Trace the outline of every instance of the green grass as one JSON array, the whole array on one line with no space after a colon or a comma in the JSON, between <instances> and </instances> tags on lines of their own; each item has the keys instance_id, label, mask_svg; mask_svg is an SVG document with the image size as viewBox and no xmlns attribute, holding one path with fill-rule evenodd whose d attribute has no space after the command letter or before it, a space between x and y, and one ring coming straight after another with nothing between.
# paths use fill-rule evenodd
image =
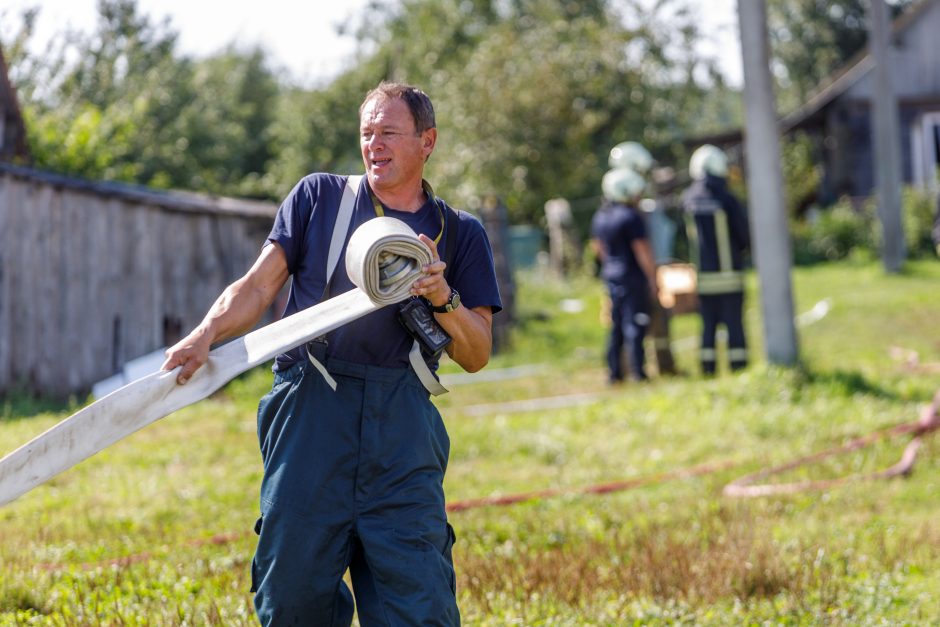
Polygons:
<instances>
[{"instance_id":1,"label":"green grass","mask_svg":"<svg viewBox=\"0 0 940 627\"><path fill-rule=\"evenodd\" d=\"M449 502L557 488L561 496L452 513L460 606L466 625L904 625L940 624L940 438L927 438L911 477L902 480L854 482L827 491L758 499L731 499L720 494L725 484L745 474L830 447L886 426L913 420L940 384L940 262L911 262L903 274L888 277L876 263L848 262L797 269L792 277L796 308L800 313L829 298L830 313L817 322L799 328L801 366L789 370L762 364L760 301L750 276L746 321L755 364L743 373L703 380L697 374L694 348L676 352L685 375L611 389L604 386L601 286L589 278L564 282L535 274L519 277L519 323L510 349L494 357L487 371L537 363L522 376L497 381L464 379L439 401L450 431L452 451L446 486ZM0 509L0 625L254 625L248 578L261 467L255 436L255 405L271 377L261 368L237 379L216 396L161 420ZM9 451L68 415L78 405L56 406L19 397L0 400L0 452ZM773 481L832 478L882 469L897 460L906 440L893 440L788 472ZM576 394L578 403L524 410L507 402ZM638 487L604 494L583 494L578 490L597 484L638 479ZM674 341L696 336L696 316L678 316L671 326ZM668 473L707 463L714 471L684 478ZM565 314L560 301L580 299L582 310Z\"/></svg>"}]
</instances>

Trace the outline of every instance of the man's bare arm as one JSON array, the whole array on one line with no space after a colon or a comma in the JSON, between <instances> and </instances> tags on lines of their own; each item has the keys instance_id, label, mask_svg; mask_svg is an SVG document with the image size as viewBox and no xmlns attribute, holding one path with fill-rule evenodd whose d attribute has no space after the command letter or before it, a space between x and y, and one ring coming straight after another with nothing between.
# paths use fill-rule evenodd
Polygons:
<instances>
[{"instance_id":1,"label":"man's bare arm","mask_svg":"<svg viewBox=\"0 0 940 627\"><path fill-rule=\"evenodd\" d=\"M469 308L461 306L449 313L435 313L436 319L451 336L453 340L446 349L449 356L468 372L477 372L488 363L492 347L492 309L487 306ZM433 262L424 268L425 275L415 281L411 292L415 295L423 296L436 306L444 304L450 297L451 289L443 274L446 264L440 260L435 243L425 235L418 236L431 249Z\"/></svg>"},{"instance_id":2,"label":"man's bare arm","mask_svg":"<svg viewBox=\"0 0 940 627\"><path fill-rule=\"evenodd\" d=\"M453 340L446 348L447 354L467 372L476 372L480 370L488 363L492 346L492 311L490 307L484 306L474 308L460 307L449 313L435 314L436 318L441 325L451 336Z\"/></svg>"},{"instance_id":3,"label":"man's bare arm","mask_svg":"<svg viewBox=\"0 0 940 627\"><path fill-rule=\"evenodd\" d=\"M287 260L280 245L273 243L264 247L258 258L248 272L225 289L209 310L200 324L182 340L166 351L166 359L161 368L166 371L182 365L176 380L180 384L186 383L196 370L206 362L212 343L241 334L249 330L258 322L269 307L288 278Z\"/></svg>"}]
</instances>

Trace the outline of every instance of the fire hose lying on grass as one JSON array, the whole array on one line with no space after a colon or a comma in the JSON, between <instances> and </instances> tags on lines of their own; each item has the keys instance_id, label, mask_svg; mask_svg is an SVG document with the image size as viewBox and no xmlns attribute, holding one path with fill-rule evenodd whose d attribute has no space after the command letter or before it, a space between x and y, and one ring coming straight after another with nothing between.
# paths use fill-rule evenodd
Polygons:
<instances>
[{"instance_id":1,"label":"fire hose lying on grass","mask_svg":"<svg viewBox=\"0 0 940 627\"><path fill-rule=\"evenodd\" d=\"M844 445L801 458L793 462L757 472L732 482L725 487L724 494L730 497L754 497L796 493L805 490L830 488L854 479L893 478L910 474L923 436L940 429L940 390L938 390L931 405L924 409L919 420L904 423L857 438ZM883 472L855 475L838 479L794 483L755 485L756 481L836 454L858 450L881 439L911 433L915 435L899 462ZM478 508L507 506L553 498L583 495L602 495L665 483L671 481L703 476L723 471L740 464L730 462L703 464L615 482L568 488L550 488L523 493L496 495L452 501L447 504L447 512L460 512ZM142 553L123 557L82 564L78 567L85 570L108 566L126 566L150 559L151 553ZM226 544L254 533L253 531L223 533L189 542L190 546ZM74 568L74 564L48 563L39 565L43 570L56 571Z\"/></svg>"},{"instance_id":2,"label":"fire hose lying on grass","mask_svg":"<svg viewBox=\"0 0 940 627\"><path fill-rule=\"evenodd\" d=\"M910 475L924 436L940 429L940 391L938 389L931 404L923 410L918 420L903 423L855 438L845 444L799 458L793 461L747 475L724 486L723 495L737 498L779 495L832 488L852 481L878 479L888 479ZM738 466L739 462L725 461L697 465L615 482L567 488L551 488L535 491L467 499L448 503L447 511L462 511L480 507L503 506L564 496L613 493L663 483L669 481L712 474ZM808 464L841 454L859 450L878 441L907 434L913 435L900 460L889 468L876 472L829 479L772 484L758 482Z\"/></svg>"},{"instance_id":3,"label":"fire hose lying on grass","mask_svg":"<svg viewBox=\"0 0 940 627\"><path fill-rule=\"evenodd\" d=\"M756 497L798 493L802 491L831 488L854 480L892 478L910 475L917 452L924 436L940 429L940 389L931 404L923 410L919 420L903 423L856 438L841 446L803 457L795 461L751 474L730 483L724 489L724 495L731 497ZM775 484L756 485L756 481L838 454L858 450L879 440L911 433L913 438L898 463L883 471L834 479ZM602 495L717 473L738 466L738 462L727 461L681 468L626 480L586 486L553 488L513 494L504 494L453 501L447 504L447 512L460 512L478 508L508 506L527 502L581 495ZM105 566L125 566L150 559L151 553L142 553L124 557L83 564L79 567L86 570ZM253 533L252 531L221 533L208 538L189 541L190 546L226 544ZM63 563L39 564L43 570L56 571L74 567Z\"/></svg>"},{"instance_id":4,"label":"fire hose lying on grass","mask_svg":"<svg viewBox=\"0 0 940 627\"><path fill-rule=\"evenodd\" d=\"M764 469L740 478L726 485L723 494L730 497L757 497L828 489L851 481L893 478L910 474L925 435L940 429L940 389L934 396L931 404L923 410L918 420L903 423L856 438L840 446L834 447L773 467ZM769 478L808 464L866 447L877 441L907 434L913 435L898 462L886 469L872 473L851 475L829 479L812 480L784 483L758 483Z\"/></svg>"},{"instance_id":5,"label":"fire hose lying on grass","mask_svg":"<svg viewBox=\"0 0 940 627\"><path fill-rule=\"evenodd\" d=\"M346 271L356 288L319 304L256 330L211 351L208 360L184 386L176 384L176 371L160 372L138 379L78 411L0 460L0 507L85 459L157 420L209 396L239 374L289 349L305 343L379 308L402 301L410 295L410 287L420 275L422 267L432 261L430 250L405 223L389 217L377 217L363 224L351 235L345 258Z\"/></svg>"},{"instance_id":6,"label":"fire hose lying on grass","mask_svg":"<svg viewBox=\"0 0 940 627\"><path fill-rule=\"evenodd\" d=\"M429 250L406 224L385 216L368 221L354 232L347 247L345 262L349 277L357 288L259 329L211 351L208 362L183 386L176 385L176 371L154 373L131 383L80 410L0 460L0 507L67 469L155 421L209 396L237 375L274 357L278 354L320 336L381 307L402 301L409 296L411 285L421 272L421 267L432 261ZM862 436L839 446L739 478L723 488L726 497L753 497L829 488L856 479L888 478L910 474L923 437L940 428L940 390L918 420ZM758 481L822 459L863 448L879 440L906 434L914 436L897 465L876 473L825 480L756 485ZM489 505L506 505L530 500L577 493L609 493L680 477L708 474L733 465L725 463L678 470L651 477L582 488L556 489L451 503L447 509L454 511Z\"/></svg>"}]
</instances>

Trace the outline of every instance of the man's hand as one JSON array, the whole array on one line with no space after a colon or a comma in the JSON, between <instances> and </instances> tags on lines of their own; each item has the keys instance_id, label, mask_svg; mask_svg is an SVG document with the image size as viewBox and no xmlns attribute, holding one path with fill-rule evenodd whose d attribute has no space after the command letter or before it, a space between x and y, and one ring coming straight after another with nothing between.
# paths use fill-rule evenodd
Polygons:
<instances>
[{"instance_id":1,"label":"man's hand","mask_svg":"<svg viewBox=\"0 0 940 627\"><path fill-rule=\"evenodd\" d=\"M468 372L476 372L486 365L489 359L492 343L492 311L490 307L484 306L470 308L461 306L449 313L435 313L435 318L452 337L452 342L446 347L447 355ZM412 295L425 297L433 305L437 307L444 305L450 298L451 288L442 275L447 264L440 260L438 251L434 241L423 235L419 235L419 239L431 250L432 262L421 269L425 275L415 281L411 290Z\"/></svg>"},{"instance_id":2,"label":"man's hand","mask_svg":"<svg viewBox=\"0 0 940 627\"><path fill-rule=\"evenodd\" d=\"M428 246L431 252L432 262L422 268L423 276L415 281L411 290L412 295L425 297L434 306L444 305L450 297L451 289L444 278L443 273L447 264L440 260L435 242L425 235L421 234L418 239Z\"/></svg>"},{"instance_id":3,"label":"man's hand","mask_svg":"<svg viewBox=\"0 0 940 627\"><path fill-rule=\"evenodd\" d=\"M169 371L181 365L183 367L178 374L176 380L179 385L185 384L191 377L208 359L211 343L207 335L198 328L165 352L166 359L161 367L161 371Z\"/></svg>"}]
</instances>

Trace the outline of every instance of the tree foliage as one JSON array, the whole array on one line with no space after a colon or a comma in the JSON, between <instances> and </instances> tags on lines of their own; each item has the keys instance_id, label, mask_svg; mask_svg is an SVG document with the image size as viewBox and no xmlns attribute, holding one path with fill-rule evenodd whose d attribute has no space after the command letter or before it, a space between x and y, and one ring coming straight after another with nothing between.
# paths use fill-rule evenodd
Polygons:
<instances>
[{"instance_id":1,"label":"tree foliage","mask_svg":"<svg viewBox=\"0 0 940 627\"><path fill-rule=\"evenodd\" d=\"M327 85L312 90L288 84L272 71L265 51L228 48L208 59L194 60L176 52L177 34L169 22L156 23L138 11L135 0L98 0L99 22L93 34L65 33L43 58L31 57L24 50L36 15L24 16L24 27L10 48L28 122L29 141L38 166L70 174L224 194L279 198L303 175L311 171L360 172L357 110L363 94L383 78L419 84L435 100L441 137L427 174L441 194L458 205L474 207L482 195L494 193L506 202L516 220L536 221L549 197L596 200L610 147L627 139L640 140L665 159L675 154L677 140L738 116L727 104L728 91L712 62L698 58L694 46L700 37L697 17L686 0L438 0L375 1L353 27L361 44L356 63Z\"/></svg>"},{"instance_id":2,"label":"tree foliage","mask_svg":"<svg viewBox=\"0 0 940 627\"><path fill-rule=\"evenodd\" d=\"M775 74L780 88L781 110L791 109L805 101L817 86L866 46L868 37L868 20L869 0L768 0L769 33L775 60ZM895 16L910 4L912 0L895 0L890 7L891 14Z\"/></svg>"},{"instance_id":3,"label":"tree foliage","mask_svg":"<svg viewBox=\"0 0 940 627\"><path fill-rule=\"evenodd\" d=\"M24 16L24 26L15 38L11 66L23 102L31 151L38 167L87 178L118 180L165 188L174 187L217 193L265 196L264 179L269 162L273 157L271 125L280 87L263 51L230 48L213 57L196 62L176 53L177 34L167 21L158 24L139 13L134 0L98 0L98 25L93 33L65 32L52 42L44 59L30 56L26 48L37 14L33 11Z\"/></svg>"},{"instance_id":4,"label":"tree foliage","mask_svg":"<svg viewBox=\"0 0 940 627\"><path fill-rule=\"evenodd\" d=\"M609 148L621 141L634 138L665 154L676 139L706 123L701 115L712 89L719 93L724 86L701 84L694 76L702 64L691 48L699 36L695 19L685 2L664 0L647 10L644 3L591 0L520 0L510 3L410 0L396 10L387 7L386 28L359 31L374 53L358 70L374 79L388 77L422 84L436 102L442 134L430 171L449 197L473 207L480 195L494 193L503 198L517 220L537 220L547 199L558 196L596 202ZM704 67L714 77L714 66Z\"/></svg>"}]
</instances>

